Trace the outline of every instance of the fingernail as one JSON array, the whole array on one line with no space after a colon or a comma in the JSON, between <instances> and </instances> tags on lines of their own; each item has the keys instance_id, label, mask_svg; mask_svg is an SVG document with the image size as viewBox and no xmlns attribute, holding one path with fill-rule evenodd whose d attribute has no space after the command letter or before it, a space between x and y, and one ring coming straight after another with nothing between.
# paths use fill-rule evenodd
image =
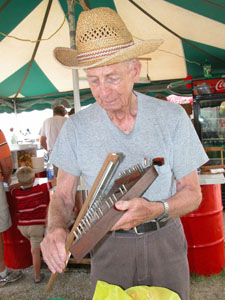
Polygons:
<instances>
[{"instance_id":1,"label":"fingernail","mask_svg":"<svg viewBox=\"0 0 225 300\"><path fill-rule=\"evenodd\" d=\"M116 208L122 208L123 206L124 205L120 202L119 202L115 204Z\"/></svg>"}]
</instances>

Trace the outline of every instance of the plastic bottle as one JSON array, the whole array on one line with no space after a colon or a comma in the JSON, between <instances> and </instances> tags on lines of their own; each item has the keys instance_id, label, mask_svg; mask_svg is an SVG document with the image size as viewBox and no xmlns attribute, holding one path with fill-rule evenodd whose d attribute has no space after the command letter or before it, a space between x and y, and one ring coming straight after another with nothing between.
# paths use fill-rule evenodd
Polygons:
<instances>
[{"instance_id":1,"label":"plastic bottle","mask_svg":"<svg viewBox=\"0 0 225 300\"><path fill-rule=\"evenodd\" d=\"M211 78L212 76L212 72L211 65L206 58L204 65L203 66L203 74L205 78Z\"/></svg>"},{"instance_id":2,"label":"plastic bottle","mask_svg":"<svg viewBox=\"0 0 225 300\"><path fill-rule=\"evenodd\" d=\"M47 178L49 179L53 179L54 175L54 170L53 163L52 165L49 161L47 164Z\"/></svg>"}]
</instances>

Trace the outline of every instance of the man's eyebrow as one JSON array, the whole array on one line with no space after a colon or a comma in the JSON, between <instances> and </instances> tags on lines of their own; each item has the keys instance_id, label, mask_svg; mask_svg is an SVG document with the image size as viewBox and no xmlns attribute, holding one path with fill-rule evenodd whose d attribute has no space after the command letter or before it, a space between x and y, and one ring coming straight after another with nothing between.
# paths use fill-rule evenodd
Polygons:
<instances>
[{"instance_id":1,"label":"man's eyebrow","mask_svg":"<svg viewBox=\"0 0 225 300\"><path fill-rule=\"evenodd\" d=\"M112 72L107 74L106 73L106 77L113 76L119 76L118 73L114 72Z\"/></svg>"},{"instance_id":2,"label":"man's eyebrow","mask_svg":"<svg viewBox=\"0 0 225 300\"><path fill-rule=\"evenodd\" d=\"M114 76L118 76L119 78L119 74L115 72L114 73L113 71L109 73L104 75L106 77ZM96 75L88 74L86 76L89 78L97 78L100 76Z\"/></svg>"},{"instance_id":3,"label":"man's eyebrow","mask_svg":"<svg viewBox=\"0 0 225 300\"><path fill-rule=\"evenodd\" d=\"M99 76L95 75L87 74L85 75L89 78L97 78Z\"/></svg>"}]
</instances>

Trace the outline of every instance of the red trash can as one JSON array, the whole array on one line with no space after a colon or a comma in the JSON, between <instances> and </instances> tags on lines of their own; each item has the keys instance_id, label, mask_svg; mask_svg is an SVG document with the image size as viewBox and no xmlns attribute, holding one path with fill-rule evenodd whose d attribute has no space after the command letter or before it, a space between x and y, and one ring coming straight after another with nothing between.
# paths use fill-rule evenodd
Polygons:
<instances>
[{"instance_id":1,"label":"red trash can","mask_svg":"<svg viewBox=\"0 0 225 300\"><path fill-rule=\"evenodd\" d=\"M208 276L214 274L220 273L223 269L225 265L224 242L223 217L223 210L221 192L221 184L215 184L213 185L201 185L202 197L202 202L197 210L182 217L181 218L188 245L188 257L190 272L195 274Z\"/></svg>"},{"instance_id":2,"label":"red trash can","mask_svg":"<svg viewBox=\"0 0 225 300\"><path fill-rule=\"evenodd\" d=\"M4 252L5 258L5 264L8 268L15 269L23 269L28 267L32 265L32 258L30 244L29 240L24 237L17 228L17 216L16 201L12 198L10 193L6 192L7 199L11 216L12 222L12 226L8 230L3 233Z\"/></svg>"}]
</instances>

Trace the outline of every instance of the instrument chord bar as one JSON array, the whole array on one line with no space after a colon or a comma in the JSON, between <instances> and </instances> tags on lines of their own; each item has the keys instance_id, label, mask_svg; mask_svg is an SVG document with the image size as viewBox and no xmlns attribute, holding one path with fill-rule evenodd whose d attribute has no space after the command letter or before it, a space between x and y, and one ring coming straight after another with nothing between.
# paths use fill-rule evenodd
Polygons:
<instances>
[{"instance_id":1,"label":"instrument chord bar","mask_svg":"<svg viewBox=\"0 0 225 300\"><path fill-rule=\"evenodd\" d=\"M134 170L128 175L123 178L117 178L108 193L105 197L96 199L96 204L90 207L95 211L97 208L97 213L100 214L99 207L104 215L99 219L97 219L96 216L90 221L91 227L79 240L74 242L69 250L70 250L74 258L79 262L98 242L113 226L120 218L123 215L124 211L115 210L114 205L115 203L120 200L128 201L135 197L140 197L153 182L157 177L158 173L153 164L145 168L138 165L134 168L129 170Z\"/></svg>"},{"instance_id":2,"label":"instrument chord bar","mask_svg":"<svg viewBox=\"0 0 225 300\"><path fill-rule=\"evenodd\" d=\"M112 196L114 199L115 200L114 203L115 205L115 202L119 201L118 200L115 194L113 192Z\"/></svg>"},{"instance_id":3,"label":"instrument chord bar","mask_svg":"<svg viewBox=\"0 0 225 300\"><path fill-rule=\"evenodd\" d=\"M97 200L96 198L95 201L88 209L84 217L80 222L74 232L74 234L77 240L79 240L82 236L84 234L90 229L92 228L94 224L100 220L107 212L108 210L112 208L115 204L121 197L122 196L126 194L129 188L125 186L127 185L125 184L129 184L138 177L140 177L144 170L144 169L141 164L139 164L135 166L130 168L124 172L124 173L126 177L128 173L129 174L127 180L126 178L126 183L122 183L118 188L117 186L113 193L110 193L110 196L106 196L100 195Z\"/></svg>"},{"instance_id":4,"label":"instrument chord bar","mask_svg":"<svg viewBox=\"0 0 225 300\"><path fill-rule=\"evenodd\" d=\"M127 189L125 185L123 183L121 186L121 189L123 189L123 193L126 193L127 191Z\"/></svg>"}]
</instances>

